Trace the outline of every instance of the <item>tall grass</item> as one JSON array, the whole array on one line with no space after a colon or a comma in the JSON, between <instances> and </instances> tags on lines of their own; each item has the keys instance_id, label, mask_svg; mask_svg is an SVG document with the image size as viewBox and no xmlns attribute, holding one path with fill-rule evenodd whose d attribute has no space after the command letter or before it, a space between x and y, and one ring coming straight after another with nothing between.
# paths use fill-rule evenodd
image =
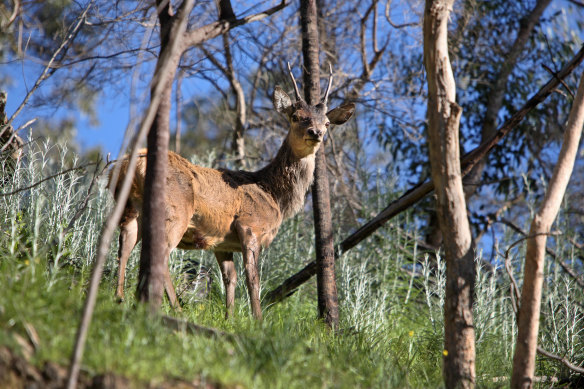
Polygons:
<instances>
[{"instance_id":1,"label":"tall grass","mask_svg":"<svg viewBox=\"0 0 584 389\"><path fill-rule=\"evenodd\" d=\"M220 328L235 335L233 340L217 339L171 331L147 315L129 292L127 301L119 306L114 300L116 244L111 250L84 358L84 368L93 373L111 371L136 380L155 382L175 377L257 388L324 387L440 387L443 344L443 319L445 264L440 255L423 255L415 243L421 233L411 213L406 213L352 250L342 255L337 262L337 277L341 315L341 332L334 334L325 329L316 314L315 284L312 280L284 302L266 309L262 323L251 320L240 258L235 260L238 273L235 317L224 320L224 292L218 268L212 253L176 250L171 256L171 270L177 278L185 266L195 261L211 270L213 281L209 297L200 302L185 295L182 317L199 324ZM26 353L21 340L39 338L32 359L39 363L49 360L67 364L102 223L111 200L102 180L84 206L93 169L73 170L32 186L66 167L84 164L64 147L33 143L12 176L6 176L2 192L9 193L23 187L28 189L0 197L0 286L0 342ZM509 375L516 331L509 290L509 279L502 268L485 269L480 253L476 253L477 277L474 312L477 348L477 377L480 387L500 387ZM540 338L542 346L577 363L584 361L582 291L549 260ZM262 295L314 258L311 217L306 211L284 223L274 243L262 253L260 265ZM396 194L391 180L378 180L375 188L364 195L360 218L379 211ZM557 363L538 358L538 375L566 377L571 373ZM129 291L135 288L139 250L135 250L129 262L127 285ZM516 277L520 280L524 251L520 246L511 252ZM557 255L569 263L578 263L569 245L556 244ZM508 232L507 239L498 244L507 248L517 237ZM64 231L79 209L83 210L69 231ZM339 204L333 214L343 215ZM164 306L166 313L180 315ZM347 233L339 228L337 238ZM345 225L338 219L335 225Z\"/></svg>"}]
</instances>

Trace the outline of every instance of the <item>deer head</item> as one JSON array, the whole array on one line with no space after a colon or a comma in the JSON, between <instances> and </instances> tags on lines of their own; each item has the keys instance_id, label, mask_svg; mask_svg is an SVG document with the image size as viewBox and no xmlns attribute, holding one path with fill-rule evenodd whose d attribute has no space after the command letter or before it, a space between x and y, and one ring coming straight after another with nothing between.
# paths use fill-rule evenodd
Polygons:
<instances>
[{"instance_id":1,"label":"deer head","mask_svg":"<svg viewBox=\"0 0 584 389\"><path fill-rule=\"evenodd\" d=\"M336 125L345 123L353 114L355 107L353 103L344 104L332 110L327 113L328 96L332 82L332 68L331 68L327 87L324 96L320 102L313 106L309 105L301 98L296 81L288 63L289 74L293 82L295 93L295 102L293 103L291 99L283 89L278 86L275 87L273 103L276 110L286 115L290 124L290 129L286 140L297 158L303 158L317 152L331 123Z\"/></svg>"}]
</instances>

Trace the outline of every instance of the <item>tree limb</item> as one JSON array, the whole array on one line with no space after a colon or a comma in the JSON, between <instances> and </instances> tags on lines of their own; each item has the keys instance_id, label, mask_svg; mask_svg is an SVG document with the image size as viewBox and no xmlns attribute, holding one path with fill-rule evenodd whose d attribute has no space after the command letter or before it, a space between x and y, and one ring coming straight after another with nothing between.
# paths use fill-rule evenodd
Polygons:
<instances>
[{"instance_id":1,"label":"tree limb","mask_svg":"<svg viewBox=\"0 0 584 389\"><path fill-rule=\"evenodd\" d=\"M183 51L191 47L196 46L210 39L212 39L221 35L236 27L260 20L271 15L284 8L289 4L286 0L282 0L280 4L266 10L240 19L226 20L219 20L191 31L186 31L183 40Z\"/></svg>"}]
</instances>

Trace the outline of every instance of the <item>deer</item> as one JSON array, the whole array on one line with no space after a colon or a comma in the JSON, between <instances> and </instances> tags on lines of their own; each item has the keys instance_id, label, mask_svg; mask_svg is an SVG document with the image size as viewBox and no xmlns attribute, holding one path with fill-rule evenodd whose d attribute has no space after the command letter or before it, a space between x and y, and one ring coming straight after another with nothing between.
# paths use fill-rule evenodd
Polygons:
<instances>
[{"instance_id":1,"label":"deer","mask_svg":"<svg viewBox=\"0 0 584 389\"><path fill-rule=\"evenodd\" d=\"M166 264L170 252L176 248L191 250L199 249L213 251L219 265L225 289L226 319L233 314L237 277L233 253L241 251L245 268L246 283L253 317L262 320L258 266L259 253L273 241L283 221L294 215L303 207L306 195L313 181L316 153L321 146L330 124L340 125L349 120L354 113L355 104L347 103L327 112L328 97L332 81L332 68L329 76L327 88L321 101L315 105L309 105L302 99L292 71L288 65L289 74L294 85L295 101L279 86L275 87L273 98L274 109L288 118L289 130L279 150L273 160L260 170L252 172L239 170L215 169L197 166L175 153L169 151L166 196ZM146 150L141 150L131 188L119 225L118 278L116 294L118 300L123 301L126 265L131 252L141 237L141 214L146 166ZM168 267L164 276L165 290L171 305L180 309ZM127 157L122 162L118 180L122 180L127 170L128 162Z\"/></svg>"}]
</instances>

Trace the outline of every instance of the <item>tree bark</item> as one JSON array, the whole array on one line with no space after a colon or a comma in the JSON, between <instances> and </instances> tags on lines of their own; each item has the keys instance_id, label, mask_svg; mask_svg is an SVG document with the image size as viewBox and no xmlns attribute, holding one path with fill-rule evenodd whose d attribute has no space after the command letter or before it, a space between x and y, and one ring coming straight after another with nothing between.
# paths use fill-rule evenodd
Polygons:
<instances>
[{"instance_id":1,"label":"tree bark","mask_svg":"<svg viewBox=\"0 0 584 389\"><path fill-rule=\"evenodd\" d=\"M560 208L573 168L578 149L584 121L584 77L582 77L573 103L558 160L553 172L545 198L539 210L532 221L527 245L524 272L524 280L518 317L518 334L513 362L513 370L511 382L511 388L532 388L535 369L535 357L537 349L537 342L543 282L543 275L547 236Z\"/></svg>"},{"instance_id":2,"label":"tree bark","mask_svg":"<svg viewBox=\"0 0 584 389\"><path fill-rule=\"evenodd\" d=\"M324 146L321 146L316 155L315 178L312 190L315 227L316 261L317 265L317 287L319 315L330 328L336 329L339 323L338 302L335 274L334 244L330 206L330 198ZM319 42L316 0L302 0L300 9L301 15L302 44L304 63L304 86L305 98L308 104L313 105L318 104L320 97Z\"/></svg>"},{"instance_id":3,"label":"tree bark","mask_svg":"<svg viewBox=\"0 0 584 389\"><path fill-rule=\"evenodd\" d=\"M168 264L168 246L166 242L166 211L165 200L166 176L168 160L168 148L170 136L170 118L172 85L182 53L179 42L170 43L169 36L175 36L177 40L182 40L183 34L177 33L171 33L173 29L181 28L186 30L186 22L179 23L180 17L175 18L168 2L157 0L158 12L161 29L161 45L157 71L164 56L169 56L170 60L169 72L162 94L156 115L147 137L147 161L142 215L142 247L140 261L139 279L137 290L139 300L143 302L149 302L152 311L157 311L162 303L164 287L164 277ZM190 9L181 9L185 21L192 8L192 4ZM152 98L155 90L151 90Z\"/></svg>"},{"instance_id":4,"label":"tree bark","mask_svg":"<svg viewBox=\"0 0 584 389\"><path fill-rule=\"evenodd\" d=\"M463 190L459 152L459 124L462 110L455 100L456 89L448 54L447 30L450 11L454 0L427 0L424 15L424 62L427 74L428 86L428 125L430 161L437 202L437 209L440 228L443 236L450 237L444 243L444 253L447 267L446 276L446 298L444 310L445 333L443 374L446 388L473 388L475 384L475 345L472 306L475 275L474 258Z\"/></svg>"}]
</instances>

